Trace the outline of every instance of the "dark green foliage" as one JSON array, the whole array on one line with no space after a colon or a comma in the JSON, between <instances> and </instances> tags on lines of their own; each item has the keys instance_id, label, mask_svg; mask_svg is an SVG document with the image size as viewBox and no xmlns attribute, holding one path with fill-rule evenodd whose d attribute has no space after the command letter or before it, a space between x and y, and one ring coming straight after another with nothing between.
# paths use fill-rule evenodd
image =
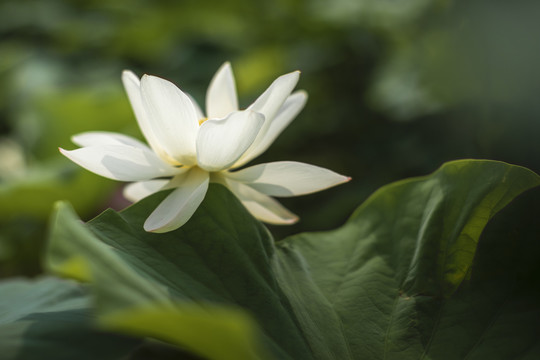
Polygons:
<instances>
[{"instance_id":1,"label":"dark green foliage","mask_svg":"<svg viewBox=\"0 0 540 360\"><path fill-rule=\"evenodd\" d=\"M72 282L53 278L42 278L34 281L17 279L4 282L0 284L0 351L2 359L35 360L58 360L81 359L89 360L100 359L119 359L127 355L140 345L141 341L124 336L117 335L99 330L94 327L90 299L82 287Z\"/></svg>"},{"instance_id":2,"label":"dark green foliage","mask_svg":"<svg viewBox=\"0 0 540 360\"><path fill-rule=\"evenodd\" d=\"M229 311L238 324L248 324L234 308L240 307L256 321L260 330L254 330L268 353L279 359L384 359L451 359L467 357L473 359L506 359L526 354L532 358L539 355L535 335L539 331L540 308L537 258L540 248L535 242L540 225L525 211L529 207L538 209L538 191L533 192L531 200L525 195L497 215L511 201L525 191L540 184L540 177L526 169L492 161L459 161L449 163L430 176L406 180L383 187L365 202L342 228L329 232L300 234L275 243L266 229L249 215L227 189L217 185L211 187L206 199L190 221L178 230L163 234L145 233L142 227L145 218L165 194L157 194L120 213L108 210L85 226L78 222L68 207L60 206L54 220L48 262L51 269L63 275L91 281L101 324L118 331L156 337L197 351L196 341L179 335L190 322L174 321L175 314L206 317L189 306L194 302L207 311ZM138 327L133 318L141 318L147 325ZM224 323L216 315L214 329ZM143 320L150 313L154 314L154 321ZM164 328L177 329L170 333L159 331ZM486 232L481 232L492 217Z\"/></svg>"}]
</instances>

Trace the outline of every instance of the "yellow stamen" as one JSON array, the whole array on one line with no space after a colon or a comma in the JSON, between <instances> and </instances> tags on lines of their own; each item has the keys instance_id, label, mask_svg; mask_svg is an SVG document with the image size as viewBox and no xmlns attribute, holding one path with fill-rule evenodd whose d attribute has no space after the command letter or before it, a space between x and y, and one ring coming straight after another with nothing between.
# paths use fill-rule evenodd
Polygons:
<instances>
[{"instance_id":1,"label":"yellow stamen","mask_svg":"<svg viewBox=\"0 0 540 360\"><path fill-rule=\"evenodd\" d=\"M208 120L207 116L206 118L203 118L198 121L199 123L199 125L201 125L206 121Z\"/></svg>"}]
</instances>

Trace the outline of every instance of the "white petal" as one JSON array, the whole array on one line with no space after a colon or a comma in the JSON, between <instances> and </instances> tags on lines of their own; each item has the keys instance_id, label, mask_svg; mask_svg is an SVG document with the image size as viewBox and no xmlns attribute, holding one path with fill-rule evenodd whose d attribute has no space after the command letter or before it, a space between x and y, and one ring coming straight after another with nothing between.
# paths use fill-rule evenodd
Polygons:
<instances>
[{"instance_id":1,"label":"white petal","mask_svg":"<svg viewBox=\"0 0 540 360\"><path fill-rule=\"evenodd\" d=\"M176 174L178 169L164 162L153 152L149 149L146 150L141 148L123 145L101 145L81 148L71 151L60 149L60 152L74 162L88 170L105 177L116 180L125 181L133 181L148 180L156 177L169 176Z\"/></svg>"},{"instance_id":2,"label":"white petal","mask_svg":"<svg viewBox=\"0 0 540 360\"><path fill-rule=\"evenodd\" d=\"M176 180L179 187L166 197L147 219L143 228L147 231L162 233L174 230L185 224L192 216L203 200L208 189L209 177L208 173L196 167L186 173L179 176Z\"/></svg>"},{"instance_id":3,"label":"white petal","mask_svg":"<svg viewBox=\"0 0 540 360\"><path fill-rule=\"evenodd\" d=\"M171 179L156 179L145 181L141 181L129 184L123 188L123 193L124 197L133 202L136 202L159 191L164 190L172 189L180 186L184 178L183 174L184 174L192 169L187 167L183 167L177 169L175 176Z\"/></svg>"},{"instance_id":4,"label":"white petal","mask_svg":"<svg viewBox=\"0 0 540 360\"><path fill-rule=\"evenodd\" d=\"M235 82L233 73L231 68L230 63L226 62L218 69L211 82L207 91L206 98L206 103L207 115L209 119L223 118L233 112L238 111L238 103Z\"/></svg>"},{"instance_id":5,"label":"white petal","mask_svg":"<svg viewBox=\"0 0 540 360\"><path fill-rule=\"evenodd\" d=\"M71 138L74 143L82 147L105 145L126 145L150 150L147 145L135 138L118 133L101 131L93 131L91 132L86 132L75 135Z\"/></svg>"},{"instance_id":6,"label":"white petal","mask_svg":"<svg viewBox=\"0 0 540 360\"><path fill-rule=\"evenodd\" d=\"M197 142L197 153L198 165L205 170L212 172L228 168L237 161L240 157L252 143L264 123L264 118L261 114L250 111L242 111L233 113L224 119L212 119L205 122L201 125L198 135Z\"/></svg>"},{"instance_id":7,"label":"white petal","mask_svg":"<svg viewBox=\"0 0 540 360\"><path fill-rule=\"evenodd\" d=\"M146 111L150 118L152 130L160 144L170 156L183 165L194 165L196 160L195 145L197 132L199 127L197 113L194 106L188 96L173 84L166 80L152 76L144 75L141 81L141 94Z\"/></svg>"},{"instance_id":8,"label":"white petal","mask_svg":"<svg viewBox=\"0 0 540 360\"><path fill-rule=\"evenodd\" d=\"M247 163L267 150L274 141L304 107L307 100L307 93L304 91L298 91L291 95L290 95L279 110L274 119L270 121L270 125L264 134L261 130L260 140L246 151L242 157L232 167L239 167Z\"/></svg>"},{"instance_id":9,"label":"white petal","mask_svg":"<svg viewBox=\"0 0 540 360\"><path fill-rule=\"evenodd\" d=\"M282 197L298 196L315 192L349 181L349 177L343 176L324 168L299 162L283 161L256 165L236 172L222 173L227 177L247 184L254 189L267 195Z\"/></svg>"},{"instance_id":10,"label":"white petal","mask_svg":"<svg viewBox=\"0 0 540 360\"><path fill-rule=\"evenodd\" d=\"M125 70L122 74L122 80L133 110L140 129L147 141L154 151L161 156L164 154L164 151L152 130L149 118L144 107L140 90L140 82L137 76L133 72Z\"/></svg>"},{"instance_id":11,"label":"white petal","mask_svg":"<svg viewBox=\"0 0 540 360\"><path fill-rule=\"evenodd\" d=\"M267 119L272 119L276 114L290 94L297 83L299 78L299 70L291 73L283 75L277 78L269 87L249 108L250 110L262 113Z\"/></svg>"},{"instance_id":12,"label":"white petal","mask_svg":"<svg viewBox=\"0 0 540 360\"><path fill-rule=\"evenodd\" d=\"M269 127L275 116L298 82L300 71L296 71L291 73L283 75L277 78L269 87L248 109L257 112L261 113L265 116L266 122L254 143L254 148L261 141Z\"/></svg>"},{"instance_id":13,"label":"white petal","mask_svg":"<svg viewBox=\"0 0 540 360\"><path fill-rule=\"evenodd\" d=\"M137 202L144 198L157 192L163 189L163 187L170 181L165 179L158 179L156 180L142 181L129 184L123 188L123 193L124 197L132 202Z\"/></svg>"},{"instance_id":14,"label":"white petal","mask_svg":"<svg viewBox=\"0 0 540 360\"><path fill-rule=\"evenodd\" d=\"M229 189L235 194L250 213L256 218L262 221L273 224L280 225L292 224L298 221L299 218L280 204L275 200L253 189L248 186L230 179L226 179L226 183Z\"/></svg>"}]
</instances>

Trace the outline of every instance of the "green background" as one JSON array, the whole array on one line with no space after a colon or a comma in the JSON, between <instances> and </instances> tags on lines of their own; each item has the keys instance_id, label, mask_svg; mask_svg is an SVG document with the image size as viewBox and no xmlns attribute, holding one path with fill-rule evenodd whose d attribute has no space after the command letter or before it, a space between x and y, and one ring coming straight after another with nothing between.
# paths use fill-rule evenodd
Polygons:
<instances>
[{"instance_id":1,"label":"green background","mask_svg":"<svg viewBox=\"0 0 540 360\"><path fill-rule=\"evenodd\" d=\"M540 24L536 21L540 5L532 1L504 2L491 1L369 0L191 1L1 0L0 11L0 277L41 272L38 259L45 236L46 221L56 200L68 200L85 221L109 207L120 209L126 205L119 192L122 185L82 170L58 154L57 147L75 148L68 137L86 130L110 130L141 136L119 79L123 69L166 77L203 103L205 90L214 72L225 61L231 61L236 77L242 107L249 105L278 75L298 69L303 72L298 86L311 96L304 110L267 152L252 163L285 160L300 161L322 166L354 178L350 183L314 195L285 199L281 202L302 218L298 225L270 228L276 239L300 232L332 229L340 226L360 203L378 187L398 179L431 173L445 161L462 158L488 158L523 165L539 173L540 94L540 44L537 40Z\"/></svg>"}]
</instances>

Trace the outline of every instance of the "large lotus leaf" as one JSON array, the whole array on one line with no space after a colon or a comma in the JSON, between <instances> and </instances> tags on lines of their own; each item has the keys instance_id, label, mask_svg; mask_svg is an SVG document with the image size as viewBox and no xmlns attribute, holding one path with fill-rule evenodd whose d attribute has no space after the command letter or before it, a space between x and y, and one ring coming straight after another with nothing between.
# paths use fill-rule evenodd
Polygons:
<instances>
[{"instance_id":1,"label":"large lotus leaf","mask_svg":"<svg viewBox=\"0 0 540 360\"><path fill-rule=\"evenodd\" d=\"M42 278L36 280L14 279L0 283L0 358L7 360L36 360L51 359L60 360L83 359L119 359L125 357L140 345L141 341L135 339L104 332L93 325L93 316L91 312L91 302L89 297L81 286L73 282L54 278Z\"/></svg>"},{"instance_id":2,"label":"large lotus leaf","mask_svg":"<svg viewBox=\"0 0 540 360\"><path fill-rule=\"evenodd\" d=\"M107 211L85 225L77 221L69 207L61 204L54 218L48 256L49 268L62 274L92 282L103 323L123 313L160 303L167 307L172 303L195 304L203 307L222 305L241 307L257 321L262 341L269 353L279 359L503 359L528 356L532 359L540 355L535 334L540 330L540 293L537 279L539 272L536 263L540 250L534 241L540 226L527 215L538 213L538 202L525 207L521 199L495 218L482 236L486 224L511 201L526 190L539 185L540 178L529 170L499 162L464 160L446 164L432 175L398 182L382 188L365 202L342 228L329 232L299 235L275 243L265 227L250 216L233 195L219 185L211 186L204 202L189 222L178 230L163 234L146 233L141 225L165 194L156 194L121 212ZM191 346L149 328L138 326L136 333ZM190 322L177 322L176 326L189 326Z\"/></svg>"},{"instance_id":3,"label":"large lotus leaf","mask_svg":"<svg viewBox=\"0 0 540 360\"><path fill-rule=\"evenodd\" d=\"M204 304L193 302L198 291L195 287L191 296L183 295L180 286L183 273L175 274L176 265L173 260L161 260L162 255L154 251L147 254L143 247L137 248L135 244L123 243L132 249L125 252L117 252L110 246L100 241L75 216L72 209L64 204L60 204L56 215L53 221L54 227L49 257L49 267L58 274L86 282L93 282L97 294L96 303L98 310L102 312L101 322L103 326L130 334L152 336L184 347L200 355L215 359L258 359L261 353L256 336L256 327L252 319L237 307L219 305L210 303ZM179 275L178 279L161 278L160 272L168 272L174 276ZM152 276L141 276L137 267L142 270L142 274L148 272ZM177 286L164 286L170 281ZM170 291L177 291L177 296L171 296Z\"/></svg>"},{"instance_id":4,"label":"large lotus leaf","mask_svg":"<svg viewBox=\"0 0 540 360\"><path fill-rule=\"evenodd\" d=\"M292 301L300 321L319 329L319 338L324 339L328 319L314 315L325 309L339 319L342 337L347 343L349 358L362 359L506 359L524 355L529 351L540 357L536 334L540 331L540 287L530 283L540 272L537 262L524 262L522 252L527 250L537 258L540 253L538 238L540 227L530 216L540 209L538 198L526 206L521 201L508 208L513 214L500 213L481 237L482 229L490 219L522 191L539 184L538 176L524 169L500 163L459 161L447 164L431 176L399 182L380 189L357 210L347 224L337 231L317 234L301 234L278 244L277 267L281 274L277 279Z\"/></svg>"}]
</instances>

